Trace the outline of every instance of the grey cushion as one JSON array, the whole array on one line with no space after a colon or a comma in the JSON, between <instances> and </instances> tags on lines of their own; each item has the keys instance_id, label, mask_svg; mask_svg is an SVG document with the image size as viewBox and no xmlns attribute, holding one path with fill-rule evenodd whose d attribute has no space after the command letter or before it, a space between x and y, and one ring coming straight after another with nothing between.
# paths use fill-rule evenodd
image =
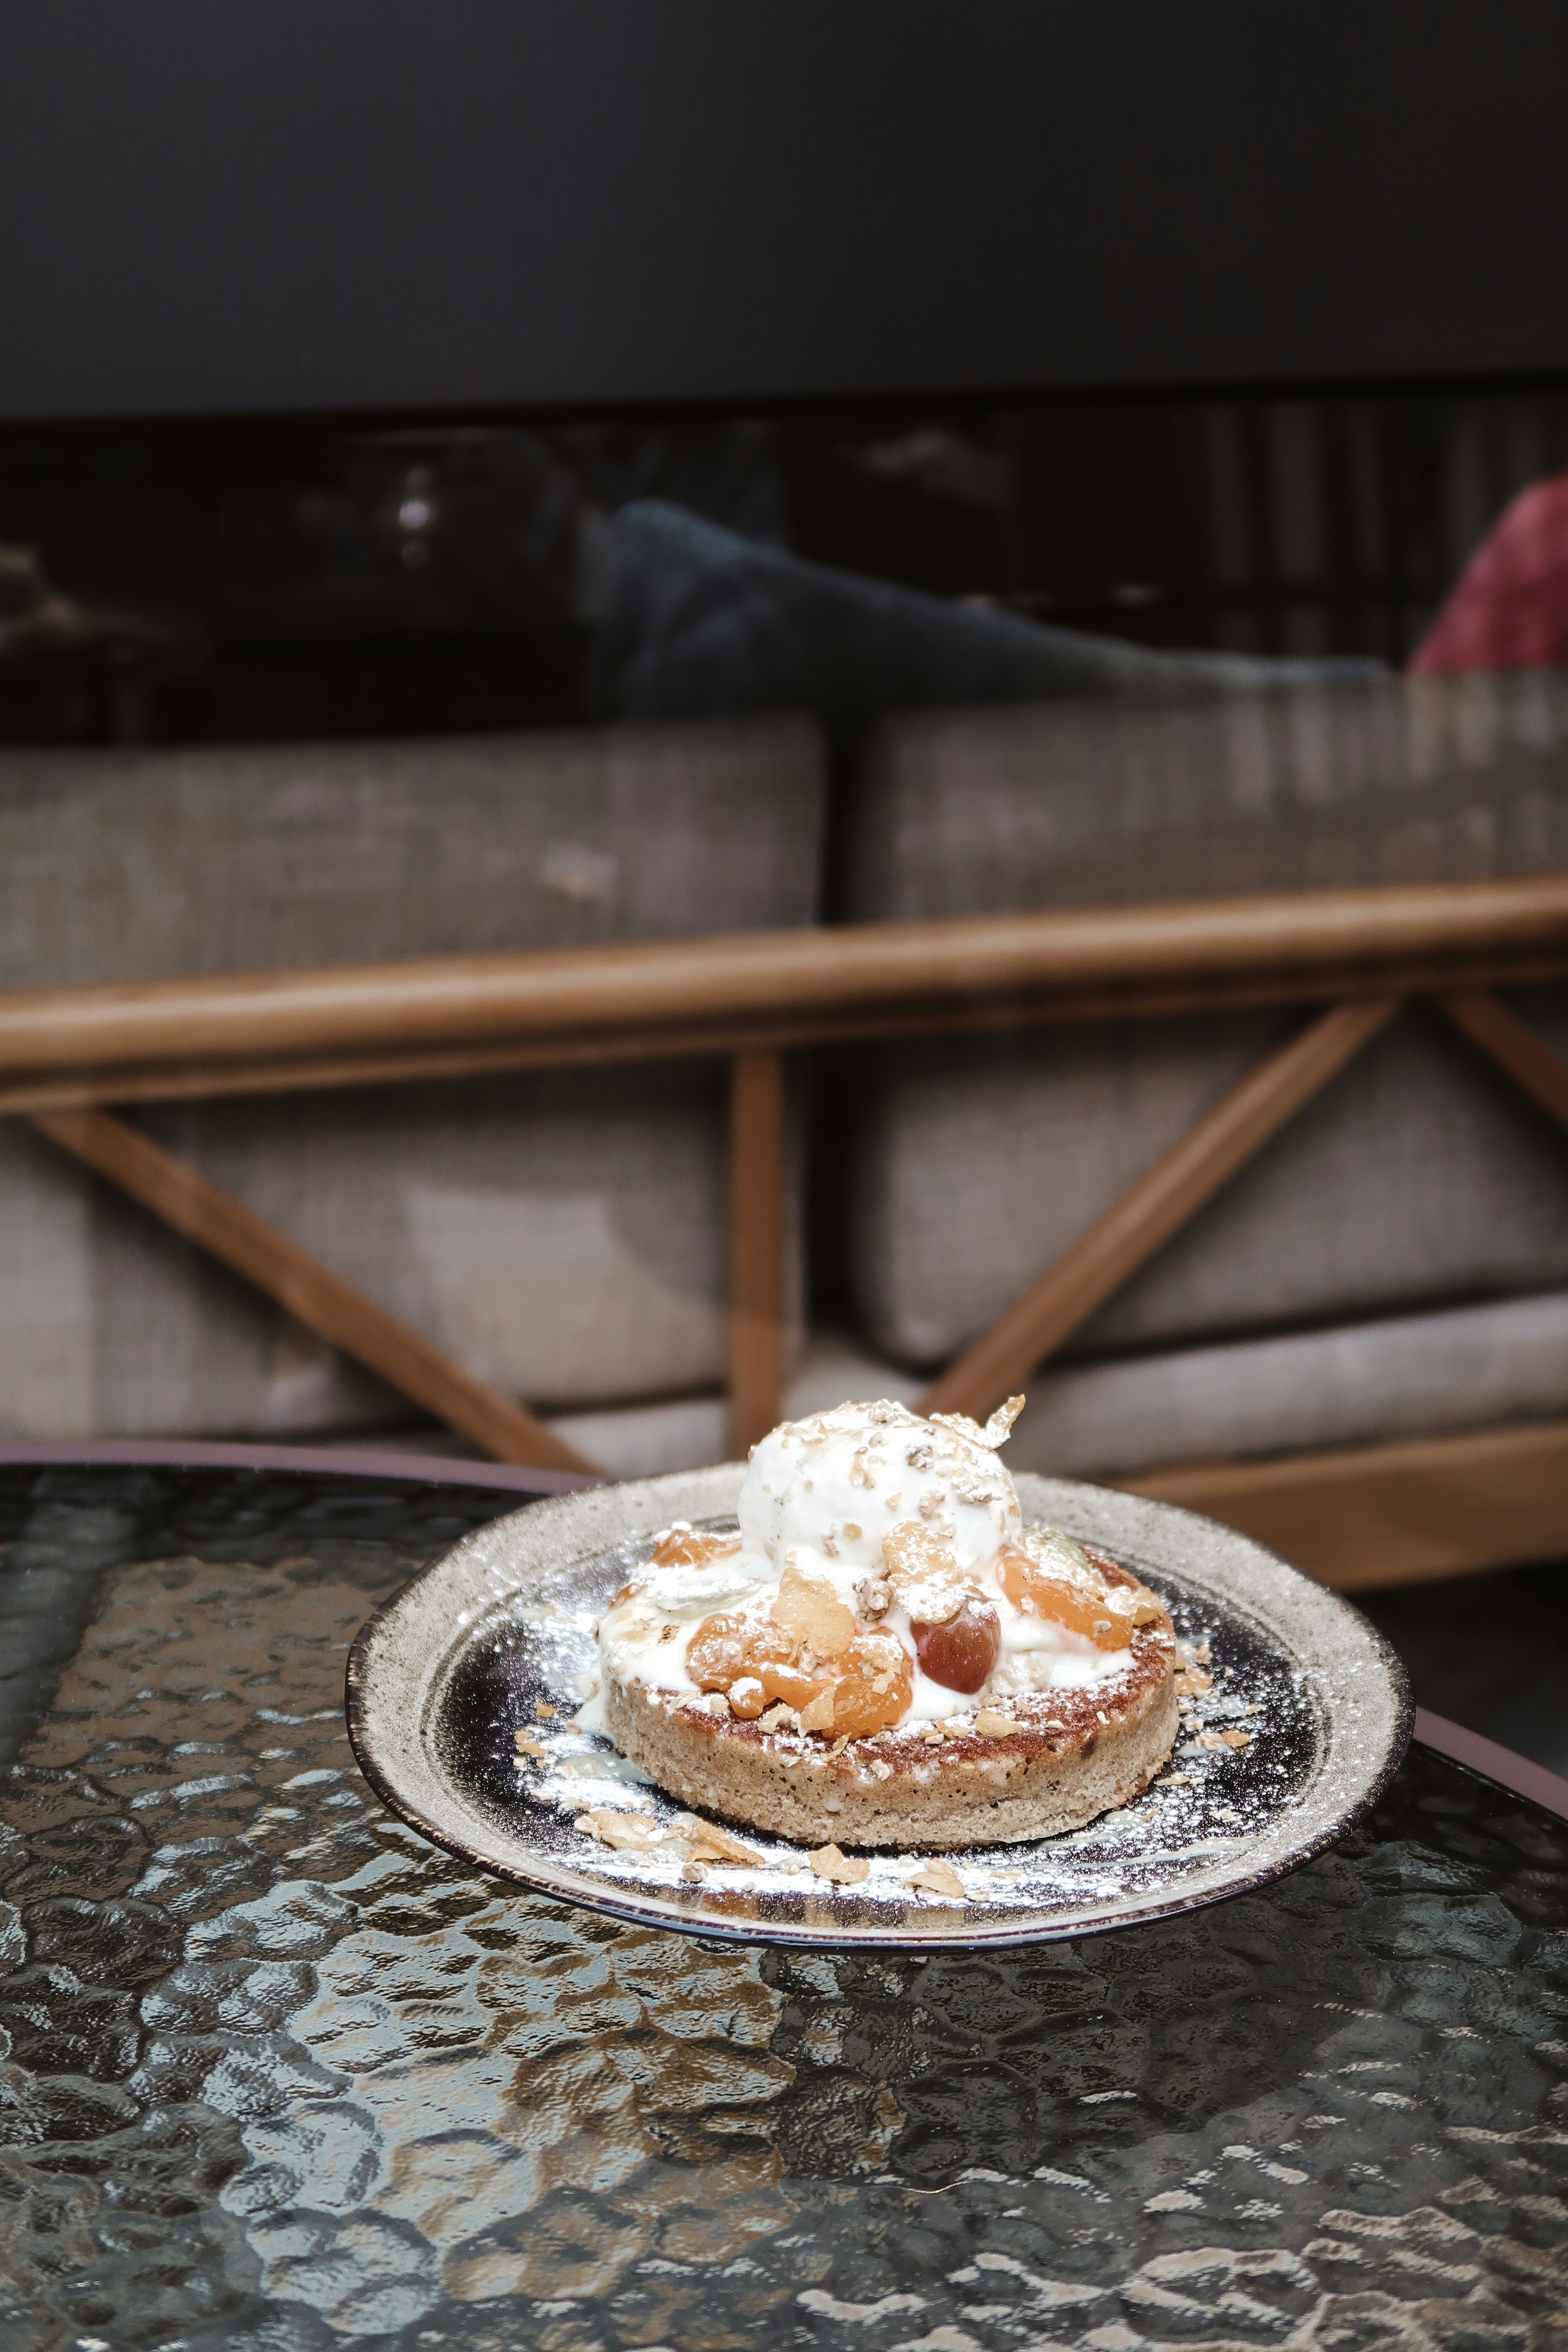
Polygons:
<instances>
[{"instance_id":1,"label":"grey cushion","mask_svg":"<svg viewBox=\"0 0 1568 2352\"><path fill-rule=\"evenodd\" d=\"M1030 1384L1030 1403L1009 1450L1009 1466L1069 1475L1126 1474L1184 1461L1279 1454L1429 1435L1568 1414L1568 1292L1122 1360L1054 1368Z\"/></svg>"},{"instance_id":2,"label":"grey cushion","mask_svg":"<svg viewBox=\"0 0 1568 2352\"><path fill-rule=\"evenodd\" d=\"M904 720L886 735L859 820L856 913L891 917L1523 872L1568 865L1568 678L1521 677L1353 688L1157 709L1103 705ZM1159 1344L1532 1288L1568 1280L1568 1160L1561 1135L1468 1048L1413 1016L1368 1049L1077 1339L1079 1351ZM1215 1101L1298 1016L1261 1014L1084 1027L885 1051L868 1060L852 1171L853 1258L859 1308L874 1345L907 1360L935 1362L984 1328ZM1568 1042L1562 993L1542 992L1531 1014Z\"/></svg>"},{"instance_id":3,"label":"grey cushion","mask_svg":"<svg viewBox=\"0 0 1568 2352\"><path fill-rule=\"evenodd\" d=\"M1415 1013L1374 1042L1121 1291L1071 1342L1072 1353L1145 1346L1568 1282L1568 1140L1469 1047ZM868 1339L895 1358L934 1365L985 1328L1289 1028L1289 1018L1260 1013L1037 1033L1024 1039L974 1039L887 1052L868 1077L853 1165L854 1280Z\"/></svg>"},{"instance_id":4,"label":"grey cushion","mask_svg":"<svg viewBox=\"0 0 1568 2352\"><path fill-rule=\"evenodd\" d=\"M725 1071L710 1063L617 1071L613 1092L602 1073L547 1073L413 1089L361 1089L149 1109L139 1123L260 1214L501 1391L546 1405L672 1394L720 1381L724 1372ZM396 1399L242 1283L24 1129L0 1129L0 1305L9 1344L0 1355L0 1427L26 1435L296 1433L384 1423L398 1413ZM799 1246L791 1223L791 1302L798 1315Z\"/></svg>"},{"instance_id":5,"label":"grey cushion","mask_svg":"<svg viewBox=\"0 0 1568 2352\"><path fill-rule=\"evenodd\" d=\"M1568 868L1568 673L1517 673L1280 688L1215 698L1082 699L964 711L905 713L884 723L870 747L852 819L846 911L851 919L881 920L1526 874Z\"/></svg>"},{"instance_id":6,"label":"grey cushion","mask_svg":"<svg viewBox=\"0 0 1568 2352\"><path fill-rule=\"evenodd\" d=\"M1117 1475L1185 1461L1287 1454L1568 1415L1568 1291L1523 1299L1340 1327L1253 1341L1051 1369L1029 1382L1027 1405L1005 1453L1009 1468L1060 1475ZM620 1475L637 1475L721 1459L726 1437L723 1404L718 1399L580 1415L554 1424ZM915 1404L921 1382L841 1334L815 1334L788 1388L785 1411L798 1417L853 1397L892 1396Z\"/></svg>"},{"instance_id":7,"label":"grey cushion","mask_svg":"<svg viewBox=\"0 0 1568 2352\"><path fill-rule=\"evenodd\" d=\"M703 724L665 724L389 741L160 750L0 750L0 986L16 988L585 944L805 923L815 919L823 810L823 751L809 719L783 717Z\"/></svg>"},{"instance_id":8,"label":"grey cushion","mask_svg":"<svg viewBox=\"0 0 1568 2352\"><path fill-rule=\"evenodd\" d=\"M788 719L435 742L145 754L0 754L0 936L12 985L691 933L809 922L815 908L822 803L821 749L807 721ZM714 1065L679 1064L169 1107L136 1115L151 1132L489 1381L531 1402L565 1404L672 1394L718 1382L724 1373L725 1072ZM30 1435L285 1433L386 1423L400 1402L261 1297L25 1129L0 1127L0 1428ZM798 1138L787 1198L792 1302L800 1293Z\"/></svg>"}]
</instances>

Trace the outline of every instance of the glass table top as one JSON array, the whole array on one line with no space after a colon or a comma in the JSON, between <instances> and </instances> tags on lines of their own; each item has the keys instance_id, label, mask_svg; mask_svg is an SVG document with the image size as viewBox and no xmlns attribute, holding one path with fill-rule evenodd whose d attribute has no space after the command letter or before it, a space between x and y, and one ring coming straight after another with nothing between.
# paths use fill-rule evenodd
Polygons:
<instances>
[{"instance_id":1,"label":"glass table top","mask_svg":"<svg viewBox=\"0 0 1568 2352\"><path fill-rule=\"evenodd\" d=\"M1267 1891L1162 1926L995 1958L844 1958L723 1947L609 1923L479 1878L382 1811L355 1771L341 1719L346 1645L371 1607L460 1535L520 1499L497 1489L300 1472L71 1466L0 1472L0 2348L162 2347L261 2352L454 2347L479 2352L720 2352L752 2342L893 2352L1004 2352L1005 2347L1509 2348L1568 2342L1568 1823L1417 1747L1373 1820L1323 1859Z\"/></svg>"}]
</instances>

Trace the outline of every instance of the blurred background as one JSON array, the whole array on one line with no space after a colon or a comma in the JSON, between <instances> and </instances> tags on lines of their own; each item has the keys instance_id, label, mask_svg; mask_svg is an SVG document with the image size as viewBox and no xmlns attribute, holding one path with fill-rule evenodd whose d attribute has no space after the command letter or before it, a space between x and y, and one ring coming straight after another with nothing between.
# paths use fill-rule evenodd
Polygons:
<instances>
[{"instance_id":1,"label":"blurred background","mask_svg":"<svg viewBox=\"0 0 1568 2352\"><path fill-rule=\"evenodd\" d=\"M202 10L153 0L123 18L14 17L0 32L0 983L8 992L826 925L1552 877L1568 867L1568 157L1557 118L1568 31L1547 5L547 5ZM1142 1479L1208 1463L1278 1465L1340 1513L1320 1557L1405 1650L1423 1703L1568 1771L1568 1142L1560 1121L1418 1008L1351 1067L1053 1357L1015 1446L1025 1467ZM124 1105L121 1116L612 1475L712 1460L730 1444L725 1066L697 1059ZM781 1410L879 1390L914 1398L1290 1027L1280 1009L925 1045L821 1046L789 1059L779 1336ZM231 1438L478 1450L36 1127L14 1077L0 1139L0 1432L14 1442ZM1568 1000L1553 970L1507 999L1544 1053L1568 1049Z\"/></svg>"}]
</instances>

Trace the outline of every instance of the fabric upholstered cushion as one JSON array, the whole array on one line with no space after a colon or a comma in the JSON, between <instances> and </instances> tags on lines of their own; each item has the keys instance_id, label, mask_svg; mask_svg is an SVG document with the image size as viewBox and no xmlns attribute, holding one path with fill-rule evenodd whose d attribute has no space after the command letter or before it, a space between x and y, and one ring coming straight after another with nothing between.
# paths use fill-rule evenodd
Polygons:
<instances>
[{"instance_id":1,"label":"fabric upholstered cushion","mask_svg":"<svg viewBox=\"0 0 1568 2352\"><path fill-rule=\"evenodd\" d=\"M1126 1474L1194 1459L1247 1457L1385 1442L1568 1415L1568 1291L1212 1347L1049 1369L1030 1383L1030 1403L1009 1448L1009 1466L1069 1475Z\"/></svg>"},{"instance_id":2,"label":"fabric upholstered cushion","mask_svg":"<svg viewBox=\"0 0 1568 2352\"><path fill-rule=\"evenodd\" d=\"M1006 1448L1008 1468L1059 1475L1130 1475L1170 1462L1280 1454L1568 1416L1568 1289L1525 1297L1336 1326L1260 1339L1047 1367L1027 1382L1027 1402ZM921 1382L852 1340L822 1333L810 1340L785 1399L791 1415L803 1415L843 1396L891 1396L918 1408Z\"/></svg>"},{"instance_id":3,"label":"fabric upholstered cushion","mask_svg":"<svg viewBox=\"0 0 1568 2352\"><path fill-rule=\"evenodd\" d=\"M1048 1368L1028 1382L1027 1405L1006 1450L1009 1468L1069 1475L1121 1475L1193 1459L1282 1454L1568 1416L1568 1290L1539 1296L1230 1343ZM554 1423L561 1432L616 1475L632 1476L692 1466L721 1457L726 1444L725 1407L716 1399L603 1411ZM918 1402L922 1382L852 1340L824 1333L812 1338L785 1395L786 1414L800 1417L851 1396Z\"/></svg>"},{"instance_id":4,"label":"fabric upholstered cushion","mask_svg":"<svg viewBox=\"0 0 1568 2352\"><path fill-rule=\"evenodd\" d=\"M1079 1352L1157 1344L1568 1282L1568 1158L1562 1137L1511 1084L1426 1015L1414 1012L1373 1043L1116 1296L1070 1343ZM896 1358L935 1365L989 1325L1294 1024L1262 1013L1147 1023L889 1049L868 1073L854 1161L854 1280L868 1338Z\"/></svg>"},{"instance_id":5,"label":"fabric upholstered cushion","mask_svg":"<svg viewBox=\"0 0 1568 2352\"><path fill-rule=\"evenodd\" d=\"M1404 681L1185 707L1070 706L901 720L884 736L857 820L854 914L885 919L1524 873L1568 866L1568 677ZM1568 1279L1568 1197L1561 1138L1516 1090L1426 1016L1412 1015L1371 1046L1077 1338L1080 1350L1140 1347L1539 1287ZM852 1256L860 1312L873 1343L905 1360L934 1363L986 1327L1271 1045L1298 1016L1262 1014L1085 1027L868 1055L852 1187ZM1541 996L1532 1015L1568 1043L1562 997Z\"/></svg>"},{"instance_id":6,"label":"fabric upholstered cushion","mask_svg":"<svg viewBox=\"0 0 1568 2352\"><path fill-rule=\"evenodd\" d=\"M1568 671L1343 683L1204 698L1086 699L956 712L911 711L887 721L872 743L851 820L845 913L853 920L886 920L1522 875L1568 868Z\"/></svg>"},{"instance_id":7,"label":"fabric upholstered cushion","mask_svg":"<svg viewBox=\"0 0 1568 2352\"><path fill-rule=\"evenodd\" d=\"M807 721L583 731L574 735L174 753L0 754L0 957L10 986L582 942L807 923L815 912L823 787L820 746ZM483 1378L530 1402L562 1405L665 1395L718 1383L724 1370L725 1072L683 1064L174 1106L132 1114L160 1140ZM0 1129L0 1430L32 1436L313 1432L390 1423L410 1408L253 1291L26 1129ZM791 1164L786 1234L799 1299L798 1152Z\"/></svg>"},{"instance_id":8,"label":"fabric upholstered cushion","mask_svg":"<svg viewBox=\"0 0 1568 2352\"><path fill-rule=\"evenodd\" d=\"M616 1073L542 1073L407 1089L366 1089L174 1107L140 1114L139 1124L489 1383L542 1406L673 1394L718 1383L724 1371L723 1265L726 1074L720 1066L686 1064ZM8 1347L0 1359L0 1428L28 1435L295 1433L395 1423L406 1406L268 1302L26 1130L0 1130L0 1195L7 1206L0 1272ZM792 1306L798 1318L799 1245L792 1227Z\"/></svg>"},{"instance_id":9,"label":"fabric upholstered cushion","mask_svg":"<svg viewBox=\"0 0 1568 2352\"><path fill-rule=\"evenodd\" d=\"M0 750L0 987L17 988L568 946L800 924L816 917L824 793L821 742L807 719L783 717L700 725L656 725L387 741L146 750Z\"/></svg>"}]
</instances>

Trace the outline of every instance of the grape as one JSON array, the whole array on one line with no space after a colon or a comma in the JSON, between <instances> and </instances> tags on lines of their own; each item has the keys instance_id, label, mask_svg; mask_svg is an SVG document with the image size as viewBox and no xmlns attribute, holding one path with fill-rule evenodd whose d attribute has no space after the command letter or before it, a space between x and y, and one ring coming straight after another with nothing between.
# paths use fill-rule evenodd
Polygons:
<instances>
[{"instance_id":1,"label":"grape","mask_svg":"<svg viewBox=\"0 0 1568 2352\"><path fill-rule=\"evenodd\" d=\"M913 1622L910 1627L920 1667L930 1679L946 1688L969 1696L978 1692L992 1674L1000 1654L1001 1640L999 1614L989 1603L970 1599L956 1617L942 1625Z\"/></svg>"}]
</instances>

